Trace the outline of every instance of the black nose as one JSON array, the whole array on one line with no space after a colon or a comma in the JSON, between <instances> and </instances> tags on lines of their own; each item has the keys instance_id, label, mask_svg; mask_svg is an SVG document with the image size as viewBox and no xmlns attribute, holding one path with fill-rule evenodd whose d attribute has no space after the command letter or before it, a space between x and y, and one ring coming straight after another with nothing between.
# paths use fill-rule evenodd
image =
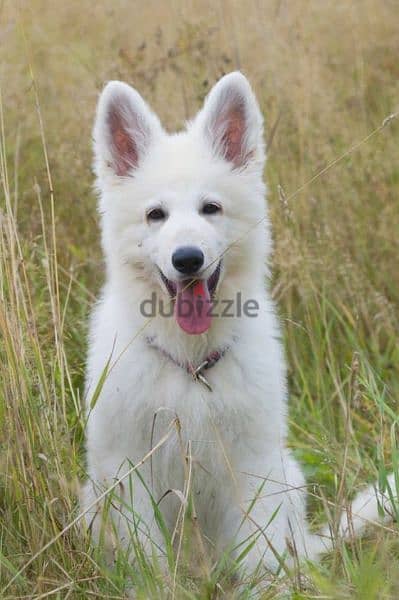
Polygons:
<instances>
[{"instance_id":1,"label":"black nose","mask_svg":"<svg viewBox=\"0 0 399 600\"><path fill-rule=\"evenodd\" d=\"M174 267L180 272L187 275L192 275L196 273L202 266L204 262L204 255L202 251L198 248L191 246L184 246L186 247L181 247L176 250L175 251L172 256L172 262Z\"/></svg>"}]
</instances>

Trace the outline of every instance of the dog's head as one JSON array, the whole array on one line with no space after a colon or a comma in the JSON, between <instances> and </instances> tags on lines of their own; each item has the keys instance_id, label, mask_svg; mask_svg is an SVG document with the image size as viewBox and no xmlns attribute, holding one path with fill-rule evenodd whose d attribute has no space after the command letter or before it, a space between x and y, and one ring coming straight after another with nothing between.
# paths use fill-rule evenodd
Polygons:
<instances>
[{"instance_id":1,"label":"dog's head","mask_svg":"<svg viewBox=\"0 0 399 600\"><path fill-rule=\"evenodd\" d=\"M259 282L263 277L267 242L264 237L265 227L257 228L257 223L265 219L264 186L262 180L264 153L262 117L254 95L246 78L237 71L225 76L213 87L202 109L184 132L170 135L165 132L158 119L135 90L122 82L110 82L103 91L99 101L94 131L96 180L101 194L100 206L103 217L103 243L111 278L130 270L135 279L146 279L174 301L176 319L181 328L189 334L204 333L211 325L209 310L198 310L202 303L209 304L227 280L232 288L241 286L250 273Z\"/></svg>"}]
</instances>

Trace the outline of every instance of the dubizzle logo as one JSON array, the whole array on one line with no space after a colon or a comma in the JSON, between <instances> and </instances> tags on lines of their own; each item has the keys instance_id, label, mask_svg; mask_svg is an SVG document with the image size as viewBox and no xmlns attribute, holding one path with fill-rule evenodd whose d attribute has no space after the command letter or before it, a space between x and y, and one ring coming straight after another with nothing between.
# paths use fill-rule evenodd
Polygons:
<instances>
[{"instance_id":1,"label":"dubizzle logo","mask_svg":"<svg viewBox=\"0 0 399 600\"><path fill-rule=\"evenodd\" d=\"M257 317L259 312L259 304L257 300L253 299L249 299L243 300L241 291L237 293L234 299L219 299L205 300L201 297L194 300L182 299L177 305L178 317L187 318L194 314L212 317L232 318L245 316L251 318ZM152 292L151 297L142 301L140 305L140 311L141 315L147 318L152 318L159 315L166 318L176 316L174 303L170 301L166 301L158 296L156 292Z\"/></svg>"}]
</instances>

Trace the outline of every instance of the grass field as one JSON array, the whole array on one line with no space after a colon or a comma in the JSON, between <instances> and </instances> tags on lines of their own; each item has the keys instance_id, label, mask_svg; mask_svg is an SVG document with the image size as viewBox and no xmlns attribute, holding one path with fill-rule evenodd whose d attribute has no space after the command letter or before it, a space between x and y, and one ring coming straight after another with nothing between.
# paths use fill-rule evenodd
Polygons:
<instances>
[{"instance_id":1,"label":"grass field","mask_svg":"<svg viewBox=\"0 0 399 600\"><path fill-rule=\"evenodd\" d=\"M91 130L96 100L105 81L118 78L133 84L150 102L168 129L177 128L198 109L209 87L221 74L239 68L251 79L265 115L269 153L266 173L274 234L273 291L280 310L289 365L291 444L312 483L308 513L316 524L332 518L364 482L384 479L386 471L399 468L396 440L399 388L399 118L387 118L399 110L399 23L397 0L237 0L170 2L149 1L4 1L0 2L0 171L0 598L124 598L128 565L121 560L113 571L107 570L73 521L78 514L77 489L84 472L82 395L88 313L102 282L103 272L91 169ZM307 565L274 581L263 598L318 598L395 599L399 597L399 546L396 526L373 527L366 538L345 545L338 540L334 552L319 565ZM174 598L249 598L249 586L223 592L227 584L217 569L197 578L187 577L178 564ZM144 598L161 598L172 577L161 576L156 564L142 562L134 577Z\"/></svg>"}]
</instances>

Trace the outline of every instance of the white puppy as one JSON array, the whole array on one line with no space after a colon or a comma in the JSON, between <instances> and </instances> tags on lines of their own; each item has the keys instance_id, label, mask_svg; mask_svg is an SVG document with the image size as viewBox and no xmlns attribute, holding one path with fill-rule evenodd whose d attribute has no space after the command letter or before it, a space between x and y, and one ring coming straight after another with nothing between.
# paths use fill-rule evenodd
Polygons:
<instances>
[{"instance_id":1,"label":"white puppy","mask_svg":"<svg viewBox=\"0 0 399 600\"><path fill-rule=\"evenodd\" d=\"M100 97L94 133L95 165L100 201L103 249L106 261L106 283L92 317L87 375L88 428L87 439L88 480L84 492L84 508L98 538L102 512L92 505L105 489L133 468L166 434L167 438L140 467L117 487L119 502L113 499L111 511L119 540L127 547L134 532L148 549L150 540L162 552L164 540L155 520L150 494L159 505L168 528L173 532L181 505L181 493L167 494L168 490L179 490L186 495L188 477L200 528L216 556L239 545L253 535L256 541L244 560L249 571L261 562L273 568L293 547L298 555L313 558L330 545L328 530L319 536L309 534L305 514L305 481L300 467L286 447L287 421L287 393L285 361L274 307L267 289L267 263L271 248L263 175L265 156L261 111L244 75L234 72L222 78L212 89L202 110L183 132L169 135L136 90L121 82L109 82ZM356 502L356 524L362 525L364 518L377 518L377 497L370 491ZM176 417L179 425L176 431L167 427ZM347 526L345 516L340 526L343 532Z\"/></svg>"}]
</instances>

